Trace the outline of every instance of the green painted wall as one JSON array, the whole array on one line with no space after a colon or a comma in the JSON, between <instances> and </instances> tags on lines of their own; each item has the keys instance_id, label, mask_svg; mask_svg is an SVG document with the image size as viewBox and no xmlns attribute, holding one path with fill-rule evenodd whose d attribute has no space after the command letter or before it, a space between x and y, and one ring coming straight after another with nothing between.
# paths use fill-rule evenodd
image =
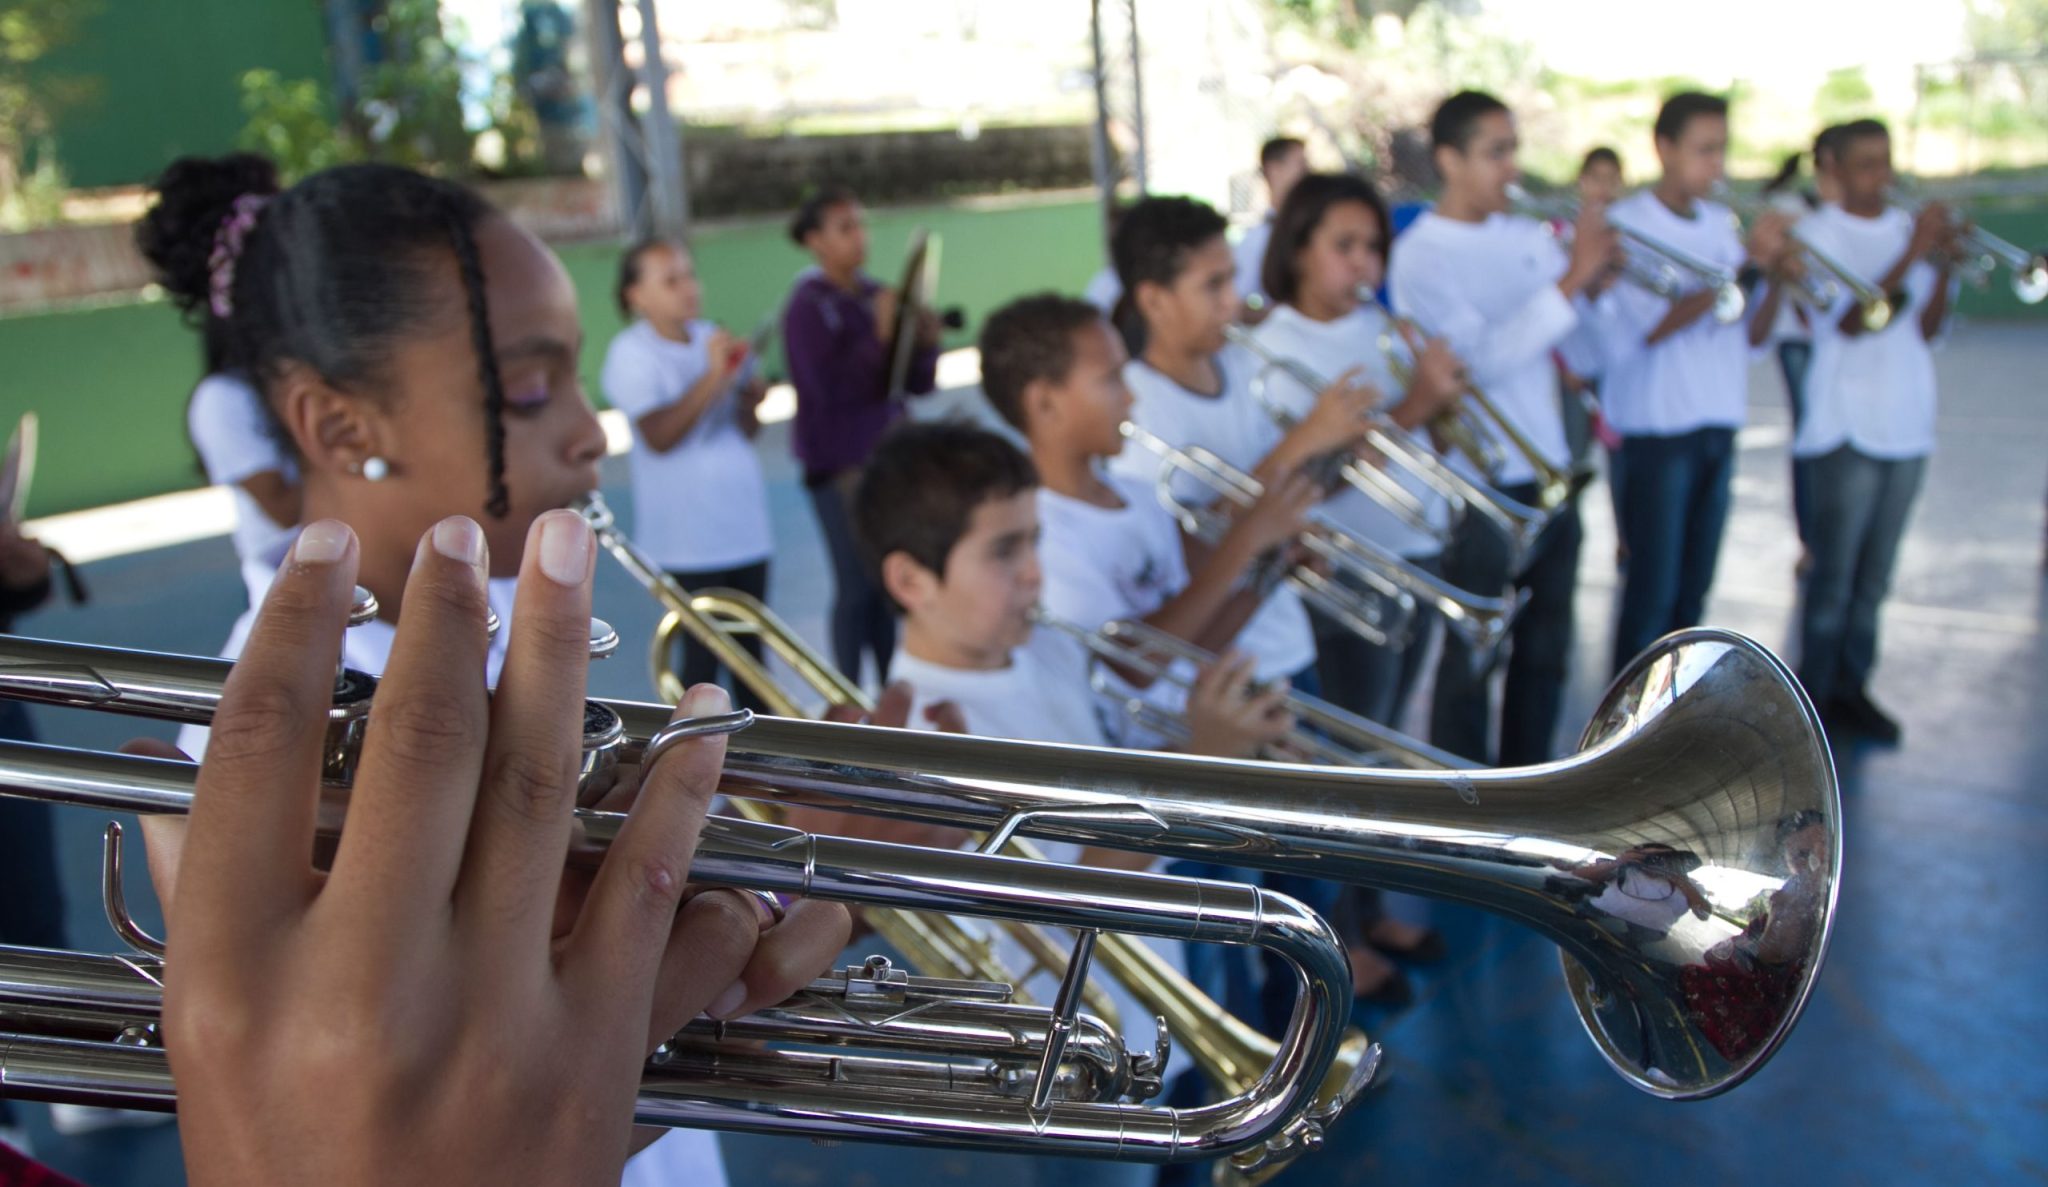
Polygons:
<instances>
[{"instance_id":1,"label":"green painted wall","mask_svg":"<svg viewBox=\"0 0 2048 1187\"><path fill-rule=\"evenodd\" d=\"M329 79L320 0L91 0L98 10L75 42L52 53L44 69L94 82L96 95L59 115L56 148L73 185L91 187L147 182L176 155L229 151L245 120L239 102L239 77L250 68L269 67L289 78Z\"/></svg>"},{"instance_id":2,"label":"green painted wall","mask_svg":"<svg viewBox=\"0 0 2048 1187\"><path fill-rule=\"evenodd\" d=\"M149 301L0 319L0 437L26 407L38 410L41 427L40 459L29 512L33 517L197 486L201 480L184 434L183 409L199 365L197 343L169 304ZM947 345L967 345L986 314L1016 294L1054 287L1077 292L1100 263L1095 206L1085 200L985 210L952 207L870 211L873 259L885 279L898 269L911 229L924 224L944 236L940 300L967 308L970 328ZM710 315L740 333L748 333L785 293L807 258L787 242L779 225L707 230L696 243ZM618 248L610 243L573 245L558 249L579 290L588 338L581 369L594 399L605 346L623 324L612 302Z\"/></svg>"}]
</instances>

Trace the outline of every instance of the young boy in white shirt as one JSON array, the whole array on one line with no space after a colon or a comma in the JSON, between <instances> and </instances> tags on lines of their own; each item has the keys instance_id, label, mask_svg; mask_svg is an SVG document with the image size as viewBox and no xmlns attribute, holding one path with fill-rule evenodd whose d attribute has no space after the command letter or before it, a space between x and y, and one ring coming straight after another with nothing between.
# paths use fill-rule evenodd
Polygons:
<instances>
[{"instance_id":1,"label":"young boy in white shirt","mask_svg":"<svg viewBox=\"0 0 2048 1187\"><path fill-rule=\"evenodd\" d=\"M1931 344L1949 317L1954 239L1952 215L1936 202L1913 215L1888 203L1893 177L1889 132L1878 120L1858 120L1839 129L1832 168L1841 199L1800 222L1799 235L1893 298L1894 314L1882 330L1867 331L1850 295L1814 318L1814 352L1806 382L1806 411L1794 441L1794 453L1809 469L1811 567L1802 610L1799 675L1835 741L1858 735L1888 745L1900 741L1900 727L1868 696L1867 681L1876 661L1878 620L1907 521L1935 441L1936 386Z\"/></svg>"},{"instance_id":2,"label":"young boy in white shirt","mask_svg":"<svg viewBox=\"0 0 2048 1187\"><path fill-rule=\"evenodd\" d=\"M1034 624L1044 582L1039 560L1038 476L1029 459L1004 437L963 423L900 425L877 448L856 491L853 519L857 537L902 618L902 645L891 676L913 688L912 724L923 725L937 702L952 702L970 734L1086 745L1110 744L1089 683L1087 654L1077 640ZM1188 700L1191 750L1245 758L1292 725L1278 703L1283 690L1255 688L1244 665L1216 665L1229 679L1205 678ZM1123 855L1140 866L1150 863L1140 855Z\"/></svg>"},{"instance_id":3,"label":"young boy in white shirt","mask_svg":"<svg viewBox=\"0 0 2048 1187\"><path fill-rule=\"evenodd\" d=\"M1688 292L1668 299L1634 284L1614 284L1599 296L1594 324L1604 357L1603 402L1608 421L1622 437L1615 495L1621 537L1629 547L1614 641L1613 664L1617 672L1658 637L1701 622L1730 503L1736 432L1745 420L1749 353L1764 342L1776 319L1783 289L1768 283L1735 323L1715 320L1716 288L1696 281ZM1653 133L1662 173L1654 186L1619 200L1607 211L1610 221L1736 274L1747 267L1776 268L1783 261L1784 221L1772 215L1759 220L1747 251L1729 209L1706 199L1724 177L1728 132L1726 99L1685 91L1663 103Z\"/></svg>"},{"instance_id":4,"label":"young boy in white shirt","mask_svg":"<svg viewBox=\"0 0 2048 1187\"><path fill-rule=\"evenodd\" d=\"M631 452L635 541L685 589L731 588L765 601L774 540L762 467L751 440L759 426L754 412L766 388L756 378L744 343L702 316L702 290L687 248L654 240L631 248L622 256L615 297L622 312L635 320L609 344L601 377L607 400L631 419L634 434ZM679 675L685 687L718 679L721 666L709 650L685 636ZM761 712L764 707L745 685L734 681L735 703ZM762 640L749 634L740 643L758 659L762 654Z\"/></svg>"},{"instance_id":5,"label":"young boy in white shirt","mask_svg":"<svg viewBox=\"0 0 2048 1187\"><path fill-rule=\"evenodd\" d=\"M1317 396L1313 408L1293 428L1284 430L1253 396L1249 386L1259 366L1249 354L1226 345L1225 330L1236 318L1235 265L1224 237L1225 220L1206 204L1185 197L1144 198L1123 216L1112 246L1130 305L1144 324L1144 352L1125 367L1124 378L1135 399L1128 419L1172 446L1200 446L1272 487L1312 461L1357 446L1364 429L1363 416L1380 401L1378 393L1346 374ZM1283 584L1274 588L1238 638L1238 647L1256 656L1260 680L1288 679L1303 691L1316 692L1314 636L1300 596ZM1111 464L1112 471L1151 487L1162 476L1167 462L1148 448L1124 449ZM1194 503L1214 502L1216 495L1184 478L1174 483L1175 493Z\"/></svg>"},{"instance_id":6,"label":"young boy in white shirt","mask_svg":"<svg viewBox=\"0 0 2048 1187\"><path fill-rule=\"evenodd\" d=\"M980 339L983 392L1000 416L1026 437L1040 480L1036 508L1045 533L1040 551L1043 607L1055 618L1089 632L1117 620L1138 620L1218 654L1228 648L1263 599L1244 580L1261 558L1292 543L1319 494L1307 477L1296 475L1269 492L1237 519L1215 549L1186 537L1175 517L1159 504L1153 485L1100 468L1126 448L1121 430L1134 402L1123 377L1127 359L1121 339L1100 312L1087 302L1049 293L1019 299L989 317ZM1154 704L1176 713L1185 698L1163 681L1149 682L1140 673L1121 673ZM1130 733L1112 724L1111 734L1129 741Z\"/></svg>"},{"instance_id":7,"label":"young boy in white shirt","mask_svg":"<svg viewBox=\"0 0 2048 1187\"><path fill-rule=\"evenodd\" d=\"M1393 310L1448 340L1481 388L1553 467L1570 465L1553 352L1580 321L1581 297L1615 263L1616 238L1596 207L1583 210L1567 254L1541 222L1512 214L1508 188L1518 175L1516 123L1506 106L1490 95L1467 90L1444 101L1431 120L1433 159L1444 183L1438 203L1395 239L1388 268ZM1499 589L1509 576L1530 595L1509 644L1498 749L1493 744L1490 674L1475 671L1469 649L1448 637L1436 676L1430 742L1474 761L1514 767L1550 759L1572 640L1573 600L1581 532L1577 507L1560 508L1520 574L1509 574L1507 542L1476 517L1468 517L1443 557L1444 577L1462 589ZM1524 504L1538 499L1534 466L1496 436L1504 461L1496 474L1473 474ZM1461 456L1451 461L1473 472Z\"/></svg>"},{"instance_id":8,"label":"young boy in white shirt","mask_svg":"<svg viewBox=\"0 0 2048 1187\"><path fill-rule=\"evenodd\" d=\"M1285 136L1269 139L1261 146L1259 171L1268 193L1269 206L1265 216L1245 230L1233 252L1237 267L1236 287L1241 300L1258 311L1246 320L1254 321L1264 313L1264 302L1271 297L1264 291L1262 266L1277 215L1295 184L1309 172L1304 142L1299 139Z\"/></svg>"}]
</instances>

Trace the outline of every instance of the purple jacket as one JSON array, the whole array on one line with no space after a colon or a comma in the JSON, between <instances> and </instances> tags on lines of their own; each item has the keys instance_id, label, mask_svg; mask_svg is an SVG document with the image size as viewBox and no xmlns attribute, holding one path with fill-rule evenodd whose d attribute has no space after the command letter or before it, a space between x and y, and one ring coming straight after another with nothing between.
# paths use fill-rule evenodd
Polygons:
<instances>
[{"instance_id":1,"label":"purple jacket","mask_svg":"<svg viewBox=\"0 0 2048 1187\"><path fill-rule=\"evenodd\" d=\"M792 444L809 486L820 485L845 469L862 466L887 428L904 413L901 405L887 398L888 357L877 333L870 301L881 285L865 276L858 296L841 289L816 272L801 279L785 307L782 324L786 363L798 397ZM914 354L907 385L910 394L925 394L935 387L937 350L919 350Z\"/></svg>"}]
</instances>

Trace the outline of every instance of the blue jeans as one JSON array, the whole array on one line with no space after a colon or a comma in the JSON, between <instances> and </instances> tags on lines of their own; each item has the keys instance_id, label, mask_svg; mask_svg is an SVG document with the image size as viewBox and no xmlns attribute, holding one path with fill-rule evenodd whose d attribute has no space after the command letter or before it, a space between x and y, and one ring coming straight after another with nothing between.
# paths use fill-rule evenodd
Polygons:
<instances>
[{"instance_id":1,"label":"blue jeans","mask_svg":"<svg viewBox=\"0 0 2048 1187\"><path fill-rule=\"evenodd\" d=\"M1550 760L1572 643L1574 591L1583 529L1576 501L1566 505L1543 531L1523 572L1512 577L1515 588L1528 590L1530 599L1510 631L1497 759L1492 744L1491 672L1475 672L1471 651L1454 632L1446 632L1433 698L1429 741L1440 748L1484 765L1527 766ZM1461 588L1486 593L1503 589L1510 578L1507 542L1499 531L1477 515L1467 515L1442 559L1444 579ZM1501 493L1528 505L1538 498L1534 483L1505 487Z\"/></svg>"},{"instance_id":2,"label":"blue jeans","mask_svg":"<svg viewBox=\"0 0 2048 1187\"><path fill-rule=\"evenodd\" d=\"M1418 605L1410 637L1403 645L1391 647L1373 644L1334 619L1310 610L1317 652L1316 671L1324 700L1375 722L1398 727L1440 617L1427 603ZM1434 574L1441 570L1437 556L1409 559L1415 567Z\"/></svg>"},{"instance_id":3,"label":"blue jeans","mask_svg":"<svg viewBox=\"0 0 2048 1187\"><path fill-rule=\"evenodd\" d=\"M1792 429L1795 439L1804 416L1806 401L1805 385L1812 354L1812 343L1800 341L1783 341L1778 344L1777 355L1781 371L1787 390ZM1795 525L1802 545L1810 544L1810 461L1791 455L1792 496Z\"/></svg>"},{"instance_id":4,"label":"blue jeans","mask_svg":"<svg viewBox=\"0 0 2048 1187\"><path fill-rule=\"evenodd\" d=\"M1926 457L1892 460L1872 458L1846 445L1810 461L1812 484L1812 567L1808 574L1802 618L1802 644L1798 675L1816 705L1861 692L1875 663L1880 607L1888 590L1909 515L1925 473Z\"/></svg>"},{"instance_id":5,"label":"blue jeans","mask_svg":"<svg viewBox=\"0 0 2048 1187\"><path fill-rule=\"evenodd\" d=\"M1637 654L1668 632L1700 623L1729 510L1735 434L1731 428L1705 428L1673 436L1629 436L1622 442L1622 535L1629 543L1629 560L1623 583L1616 633L1613 670L1618 671Z\"/></svg>"},{"instance_id":6,"label":"blue jeans","mask_svg":"<svg viewBox=\"0 0 2048 1187\"><path fill-rule=\"evenodd\" d=\"M834 574L834 600L829 621L834 663L850 680L861 681L863 655L873 654L879 681L886 683L896 639L895 612L855 538L850 518L851 491L857 474L849 471L809 489L815 513L826 543Z\"/></svg>"}]
</instances>

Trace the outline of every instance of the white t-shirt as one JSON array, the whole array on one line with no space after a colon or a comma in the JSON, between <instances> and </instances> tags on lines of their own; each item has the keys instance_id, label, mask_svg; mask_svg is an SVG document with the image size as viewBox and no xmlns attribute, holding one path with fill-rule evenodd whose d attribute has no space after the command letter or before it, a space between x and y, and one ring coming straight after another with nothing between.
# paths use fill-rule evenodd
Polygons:
<instances>
[{"instance_id":1,"label":"white t-shirt","mask_svg":"<svg viewBox=\"0 0 2048 1187\"><path fill-rule=\"evenodd\" d=\"M628 1160L620 1187L673 1187L686 1183L696 1187L726 1187L727 1182L715 1132L675 1128ZM345 665L375 677L385 670L395 638L396 625L380 619L350 629L344 634L342 654ZM501 621L487 654L487 683L496 686L507 650L516 578L499 578L488 581L487 599ZM220 655L231 660L240 657L257 613L253 607L238 619ZM184 725L179 732L176 744L195 761L204 756L209 731L202 726Z\"/></svg>"},{"instance_id":2,"label":"white t-shirt","mask_svg":"<svg viewBox=\"0 0 2048 1187\"><path fill-rule=\"evenodd\" d=\"M1105 474L1104 479L1124 502L1123 508L1106 508L1040 487L1038 497L1041 531L1042 605L1056 617L1085 630L1097 630L1108 622L1144 618L1187 587L1190 581L1180 526L1174 516L1158 504L1153 486L1123 474ZM1187 690L1173 678L1158 679L1140 691L1106 668L1115 698L1139 697L1166 714L1184 713ZM1166 739L1132 721L1120 705L1110 706L1105 727L1113 743L1126 748L1157 749ZM1192 680L1193 669L1176 664L1180 678Z\"/></svg>"},{"instance_id":3,"label":"white t-shirt","mask_svg":"<svg viewBox=\"0 0 2048 1187\"><path fill-rule=\"evenodd\" d=\"M1813 318L1814 351L1806 382L1806 410L1793 446L1796 457L1820 457L1845 443L1871 458L1901 460L1931 454L1935 439L1936 383L1931 347L1921 334L1921 314L1934 296L1938 273L1923 260L1908 268L1902 283L1910 299L1882 331L1848 338L1838 326L1854 300L1845 290L1834 308ZM1904 253L1912 237L1913 215L1894 207L1875 218L1862 218L1829 204L1799 224L1799 236L1834 257L1852 273L1875 284Z\"/></svg>"},{"instance_id":4,"label":"white t-shirt","mask_svg":"<svg viewBox=\"0 0 2048 1187\"><path fill-rule=\"evenodd\" d=\"M1233 251L1236 267L1235 286L1240 298L1245 299L1257 294L1263 294L1262 272L1264 259L1270 242L1275 215L1271 211L1259 221L1247 227Z\"/></svg>"},{"instance_id":5,"label":"white t-shirt","mask_svg":"<svg viewBox=\"0 0 2048 1187\"><path fill-rule=\"evenodd\" d=\"M1525 217L1496 214L1479 223L1460 222L1429 210L1393 241L1388 278L1393 310L1418 322L1427 333L1445 337L1469 368L1474 381L1553 466L1565 467L1570 458L1552 353L1577 324L1581 310L1555 286L1569 268L1566 255L1543 224ZM1470 475L1509 486L1534 481L1534 470L1519 450L1501 444L1504 462L1497 477L1478 475L1459 452L1449 460Z\"/></svg>"},{"instance_id":6,"label":"white t-shirt","mask_svg":"<svg viewBox=\"0 0 2048 1187\"><path fill-rule=\"evenodd\" d=\"M260 474L277 470L290 484L298 481L298 467L257 389L241 374L223 372L207 375L196 386L187 408L188 432L211 483L229 487L237 512L233 540L253 606L295 539L298 525L275 523L240 483Z\"/></svg>"},{"instance_id":7,"label":"white t-shirt","mask_svg":"<svg viewBox=\"0 0 2048 1187\"><path fill-rule=\"evenodd\" d=\"M1105 316L1112 314L1123 293L1121 280L1112 266L1104 266L1090 279L1082 295L1086 301L1102 311Z\"/></svg>"},{"instance_id":8,"label":"white t-shirt","mask_svg":"<svg viewBox=\"0 0 2048 1187\"><path fill-rule=\"evenodd\" d=\"M1296 360L1328 382L1354 368L1363 368L1363 378L1383 394L1382 409L1399 403L1404 393L1377 344L1388 323L1383 310L1365 304L1330 322L1316 322L1291 305L1279 305L1253 332L1262 345L1281 357ZM1336 524L1405 558L1438 556L1442 547L1439 537L1415 529L1370 496L1347 484L1325 504L1324 511ZM1265 371L1266 396L1299 418L1308 416L1318 395L1279 367ZM1438 492L1403 467L1390 464L1384 470L1422 504L1432 525L1448 530L1449 506ZM1408 434L1408 439L1426 451L1434 451L1426 437Z\"/></svg>"},{"instance_id":9,"label":"white t-shirt","mask_svg":"<svg viewBox=\"0 0 2048 1187\"><path fill-rule=\"evenodd\" d=\"M1232 346L1216 356L1216 365L1223 378L1223 394L1213 397L1190 392L1141 360L1132 360L1123 374L1135 398L1130 420L1167 442L1181 448L1204 446L1234 467L1249 472L1279 443L1283 432L1251 395L1248 385L1258 365L1249 355ZM1282 583L1264 600L1233 644L1256 659L1256 677L1268 680L1290 677L1315 663L1316 651L1310 621L1299 595ZM1151 488L1167 464L1152 449L1131 443L1111 462L1112 472L1126 475ZM1213 502L1214 495L1190 478L1177 478L1175 492L1192 503Z\"/></svg>"},{"instance_id":10,"label":"white t-shirt","mask_svg":"<svg viewBox=\"0 0 2048 1187\"><path fill-rule=\"evenodd\" d=\"M1008 668L986 671L957 669L934 664L899 650L892 664L891 679L908 681L913 691L912 728L936 730L923 711L937 701L950 700L961 710L969 735L1098 747L1108 743L1088 685L1086 652L1077 641L1056 630L1040 628L1013 654ZM1124 1033L1132 1050L1149 1050L1156 1038L1151 1015L1118 981L1098 972L1095 977L1117 1005ZM1079 864L1081 846L1068 842L1032 839L1048 860L1068 865ZM1006 969L1021 969L1031 964L1022 947L1000 933L996 934L997 956ZM1143 942L1186 972L1185 946L1178 940L1147 936ZM1058 984L1044 975L1025 986L1037 1002L1050 1002Z\"/></svg>"},{"instance_id":11,"label":"white t-shirt","mask_svg":"<svg viewBox=\"0 0 2048 1187\"><path fill-rule=\"evenodd\" d=\"M891 667L891 681L908 681L914 697L910 720L913 728L934 729L924 711L936 702L951 701L961 710L969 735L1093 746L1107 745L1107 737L1089 688L1087 655L1078 642L1055 630L1039 628L1013 653L1008 667L990 670L959 669L936 664L899 649Z\"/></svg>"},{"instance_id":12,"label":"white t-shirt","mask_svg":"<svg viewBox=\"0 0 2048 1187\"><path fill-rule=\"evenodd\" d=\"M706 349L715 324L702 320L691 323L689 343L668 340L642 319L617 335L609 346L601 378L606 398L632 420L635 429L630 458L635 513L633 538L665 569L679 571L733 568L765 560L775 551L762 468L752 443L739 426L734 390L746 379L746 369L734 379L733 388L713 399L681 441L665 453L649 448L637 426L642 417L679 401L710 365Z\"/></svg>"},{"instance_id":13,"label":"white t-shirt","mask_svg":"<svg viewBox=\"0 0 2048 1187\"><path fill-rule=\"evenodd\" d=\"M1604 415L1617 432L1629 436L1672 436L1703 428L1739 428L1745 421L1749 351L1746 319L1723 325L1707 314L1652 347L1645 340L1671 309L1672 301L1631 283L1616 282L1598 297L1592 319L1605 360L1600 394ZM1611 221L1735 272L1747 258L1728 209L1711 202L1696 202L1693 218L1685 218L1671 211L1653 192L1644 189L1614 204L1608 213ZM1632 248L1646 262L1649 253Z\"/></svg>"}]
</instances>

